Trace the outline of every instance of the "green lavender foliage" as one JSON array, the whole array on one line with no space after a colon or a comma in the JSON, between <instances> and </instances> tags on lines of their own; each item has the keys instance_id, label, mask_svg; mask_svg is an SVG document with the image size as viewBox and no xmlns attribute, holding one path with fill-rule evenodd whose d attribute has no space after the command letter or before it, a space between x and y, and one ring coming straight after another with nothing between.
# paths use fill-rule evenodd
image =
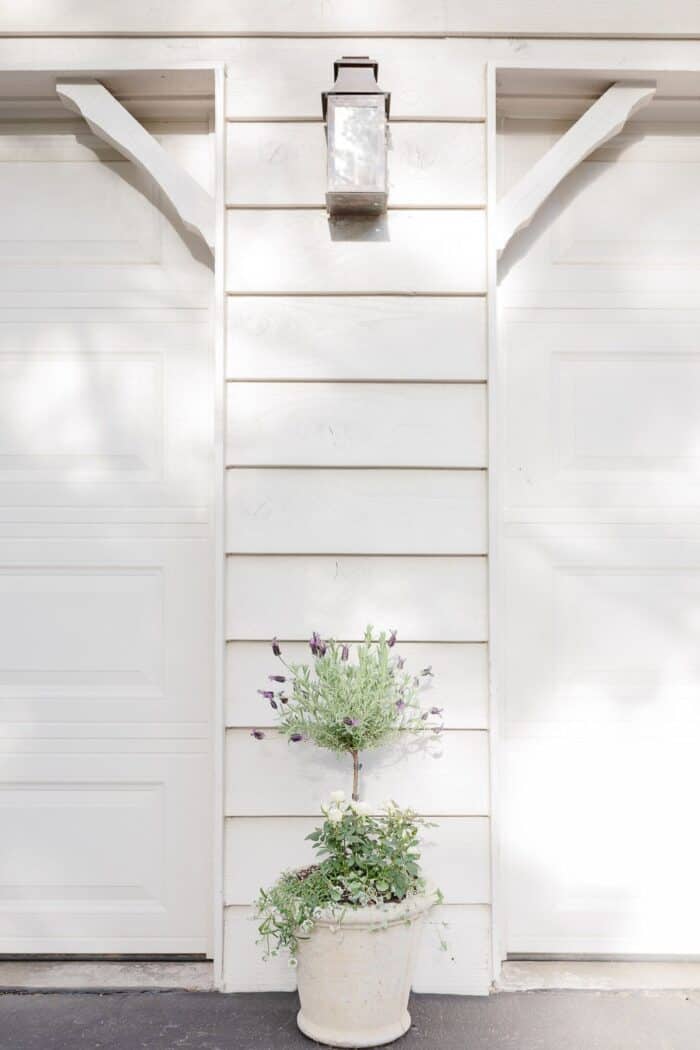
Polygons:
<instances>
[{"instance_id":1,"label":"green lavender foliage","mask_svg":"<svg viewBox=\"0 0 700 1050\"><path fill-rule=\"evenodd\" d=\"M309 936L323 909L332 908L340 921L346 909L401 901L425 890L425 882L421 874L419 836L421 828L431 826L409 809L401 809L393 803L387 804L379 814L371 814L365 803L345 803L343 792L335 792L329 805L321 808L326 820L307 837L311 841L319 862L306 870L284 872L269 890L261 890L256 904L260 938L266 959L285 949L290 952L290 964L295 965L299 939Z\"/></svg>"},{"instance_id":2,"label":"green lavender foliage","mask_svg":"<svg viewBox=\"0 0 700 1050\"><path fill-rule=\"evenodd\" d=\"M356 646L356 660L351 660L351 646L332 640L325 641L315 633L309 643L312 656L312 664L287 663L278 642L273 642L273 650L283 665L285 673L269 677L277 687L258 690L276 712L279 730L291 741L309 740L318 746L337 752L358 752L376 748L387 743L400 731L439 731L441 708L420 706L420 693L432 676L432 668L424 668L416 674L404 669L403 659L395 652L396 633L382 632L375 636L372 627L368 625L363 641ZM253 735L263 735L257 729Z\"/></svg>"}]
</instances>

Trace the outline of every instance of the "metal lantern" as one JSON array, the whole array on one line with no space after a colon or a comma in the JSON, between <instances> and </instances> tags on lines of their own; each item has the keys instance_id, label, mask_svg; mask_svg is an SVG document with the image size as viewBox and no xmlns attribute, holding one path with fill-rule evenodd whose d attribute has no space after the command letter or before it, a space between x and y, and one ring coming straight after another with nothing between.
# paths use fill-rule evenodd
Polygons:
<instances>
[{"instance_id":1,"label":"metal lantern","mask_svg":"<svg viewBox=\"0 0 700 1050\"><path fill-rule=\"evenodd\" d=\"M327 181L326 204L331 215L381 213L386 209L388 194L387 149L390 94L381 90L377 80L379 63L366 56L345 56L334 62L334 86L322 95L323 113L327 128Z\"/></svg>"}]
</instances>

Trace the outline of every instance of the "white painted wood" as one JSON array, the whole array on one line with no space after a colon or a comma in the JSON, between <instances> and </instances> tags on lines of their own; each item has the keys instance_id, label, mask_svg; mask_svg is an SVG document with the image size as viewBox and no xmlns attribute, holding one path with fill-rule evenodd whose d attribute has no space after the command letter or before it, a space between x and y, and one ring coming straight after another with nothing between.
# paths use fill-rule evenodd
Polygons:
<instances>
[{"instance_id":1,"label":"white painted wood","mask_svg":"<svg viewBox=\"0 0 700 1050\"><path fill-rule=\"evenodd\" d=\"M249 905L254 901L260 888L270 886L285 867L300 867L313 862L315 854L306 837L320 822L316 817L270 817L260 818L229 817L226 824L226 901L227 905ZM424 830L422 849L422 866L428 878L441 889L448 904L486 903L489 898L489 820L484 817L450 817L437 820L434 827Z\"/></svg>"},{"instance_id":2,"label":"white painted wood","mask_svg":"<svg viewBox=\"0 0 700 1050\"><path fill-rule=\"evenodd\" d=\"M365 753L363 759L361 796L377 804L388 798L393 798L423 814L439 816L485 815L488 810L488 740L485 732L448 730L437 736L432 732L410 737L392 747ZM352 763L347 757L316 749L310 762L309 744L294 745L270 730L262 740L253 739L247 730L229 730L227 734L227 767L226 812L229 816L256 816L315 815L331 791L351 785Z\"/></svg>"},{"instance_id":3,"label":"white painted wood","mask_svg":"<svg viewBox=\"0 0 700 1050\"><path fill-rule=\"evenodd\" d=\"M227 163L230 174L227 186L227 204L237 206L321 206L325 205L327 149L324 124L318 123L284 122L269 123L247 122L229 123L227 127ZM412 207L483 206L485 189L484 128L478 124L393 122L390 131L389 169L389 207Z\"/></svg>"},{"instance_id":4,"label":"white painted wood","mask_svg":"<svg viewBox=\"0 0 700 1050\"><path fill-rule=\"evenodd\" d=\"M698 267L693 212L683 205L698 157L691 134L649 126L591 156L552 197L521 240L521 252L503 279L500 296L499 385L511 429L500 453L503 490L498 517L504 618L501 626L504 682L502 767L508 949L513 952L696 955L700 945L695 896L700 857L694 837L687 834L698 789L696 754L699 731L696 700L699 681L694 624L698 602L697 359L691 304L697 302ZM517 171L542 128L516 134L505 127L504 161ZM525 406L539 377L537 414Z\"/></svg>"},{"instance_id":5,"label":"white painted wood","mask_svg":"<svg viewBox=\"0 0 700 1050\"><path fill-rule=\"evenodd\" d=\"M117 13L109 0L99 0L88 5L68 0L41 0L28 7L21 6L3 15L2 33L53 35L147 35L248 34L254 35L371 34L391 35L456 33L479 36L536 36L697 37L696 8L691 0L675 0L663 9L635 0L618 0L614 5L582 7L571 0L557 3L546 0L524 6L515 0L500 0L485 6L474 0L453 0L446 4L436 4L430 0L411 0L410 4L384 0L368 5L349 5L341 0L317 0L309 4L281 4L276 0L249 0L232 5L216 0L208 0L194 8L173 9L165 0L146 7L134 0L121 4Z\"/></svg>"},{"instance_id":6,"label":"white painted wood","mask_svg":"<svg viewBox=\"0 0 700 1050\"><path fill-rule=\"evenodd\" d=\"M485 471L249 469L229 469L226 478L227 516L227 551L234 553L284 553L485 554L487 548Z\"/></svg>"},{"instance_id":7,"label":"white painted wood","mask_svg":"<svg viewBox=\"0 0 700 1050\"><path fill-rule=\"evenodd\" d=\"M418 962L413 987L416 992L433 992L439 989L451 994L474 995L488 995L490 982L489 967L489 908L482 905L444 906L433 910L423 932ZM260 946L256 944L257 932L252 909L238 906L226 908L226 976L225 991L243 992L279 990L293 991L296 985L294 973L282 955L266 963L261 960Z\"/></svg>"},{"instance_id":8,"label":"white painted wood","mask_svg":"<svg viewBox=\"0 0 700 1050\"><path fill-rule=\"evenodd\" d=\"M228 349L227 374L230 379L399 380L484 380L486 375L486 347L485 300L477 297L335 296L268 297L240 296L228 298Z\"/></svg>"},{"instance_id":9,"label":"white painted wood","mask_svg":"<svg viewBox=\"0 0 700 1050\"><path fill-rule=\"evenodd\" d=\"M227 394L227 462L234 466L343 466L484 467L486 463L486 393L484 385L409 384L229 383Z\"/></svg>"},{"instance_id":10,"label":"white painted wood","mask_svg":"<svg viewBox=\"0 0 700 1050\"><path fill-rule=\"evenodd\" d=\"M145 179L131 164L92 148L92 135L78 145L73 122L22 127L1 124L0 188L6 207L0 239L0 614L4 626L0 643L0 753L3 917L0 950L7 953L211 952L211 848L212 549L209 537L211 448L211 367L208 311L210 271L161 212ZM195 130L176 146L196 169L208 155L207 139ZM187 311L171 309L183 286L191 288ZM133 310L132 289L138 289L139 308Z\"/></svg>"},{"instance_id":11,"label":"white painted wood","mask_svg":"<svg viewBox=\"0 0 700 1050\"><path fill-rule=\"evenodd\" d=\"M430 691L424 694L434 705L442 707L445 725L449 728L475 729L488 727L488 684L487 647L484 643L452 644L404 642L400 637L397 651L406 657L407 667L419 670L430 665L434 671L434 678L430 679ZM277 673L280 667L270 651L270 642L228 642L227 649L226 682L227 686L227 725L245 727L274 725L272 709L257 694L270 673ZM310 656L307 642L286 642L282 643L286 660L306 663Z\"/></svg>"},{"instance_id":12,"label":"white painted wood","mask_svg":"<svg viewBox=\"0 0 700 1050\"><path fill-rule=\"evenodd\" d=\"M656 91L655 80L637 84L622 82L614 83L533 167L508 192L498 206L497 249L501 254L514 234L529 224L536 213L554 190L570 172L597 148L615 136L633 113L651 101Z\"/></svg>"},{"instance_id":13,"label":"white painted wood","mask_svg":"<svg viewBox=\"0 0 700 1050\"><path fill-rule=\"evenodd\" d=\"M491 983L490 940L490 909L483 905L467 906L447 906L434 908L428 916L423 933L421 947L413 983L413 990L418 993L436 993L439 989L443 994L464 995L488 995Z\"/></svg>"},{"instance_id":14,"label":"white painted wood","mask_svg":"<svg viewBox=\"0 0 700 1050\"><path fill-rule=\"evenodd\" d=\"M397 627L405 640L483 641L486 637L486 562L484 558L452 558L288 556L229 556L227 572L227 632L229 639L268 640L276 634L279 638L306 639L316 629L338 637L358 638L368 623Z\"/></svg>"},{"instance_id":15,"label":"white painted wood","mask_svg":"<svg viewBox=\"0 0 700 1050\"><path fill-rule=\"evenodd\" d=\"M329 219L325 210L291 209L251 210L240 209L228 212L228 237L234 248L227 259L227 284L228 292L293 294L316 293L421 293L481 294L485 288L485 217L482 211L420 210L392 211L378 218Z\"/></svg>"},{"instance_id":16,"label":"white painted wood","mask_svg":"<svg viewBox=\"0 0 700 1050\"><path fill-rule=\"evenodd\" d=\"M153 179L168 199L187 228L201 236L210 249L214 249L214 201L208 193L177 164L162 147L107 89L96 80L59 78L56 83L57 94L65 106L83 116L94 134L103 139Z\"/></svg>"}]
</instances>

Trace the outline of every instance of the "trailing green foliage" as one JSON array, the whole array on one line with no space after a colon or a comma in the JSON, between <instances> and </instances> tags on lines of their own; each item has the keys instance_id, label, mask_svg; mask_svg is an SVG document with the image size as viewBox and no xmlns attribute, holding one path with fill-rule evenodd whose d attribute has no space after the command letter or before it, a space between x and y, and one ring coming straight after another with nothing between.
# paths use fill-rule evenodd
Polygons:
<instances>
[{"instance_id":1,"label":"trailing green foliage","mask_svg":"<svg viewBox=\"0 0 700 1050\"><path fill-rule=\"evenodd\" d=\"M426 889L420 869L419 833L421 828L430 825L408 808L403 810L389 802L379 814L372 814L365 803L345 802L343 791L333 793L330 804L321 808L326 820L308 836L318 857L318 863L306 869L285 872L269 890L261 890L257 901L258 929L266 958L277 955L281 948L290 951L290 963L295 966L298 939L309 936L323 909L332 907L341 923L344 909L399 902Z\"/></svg>"}]
</instances>

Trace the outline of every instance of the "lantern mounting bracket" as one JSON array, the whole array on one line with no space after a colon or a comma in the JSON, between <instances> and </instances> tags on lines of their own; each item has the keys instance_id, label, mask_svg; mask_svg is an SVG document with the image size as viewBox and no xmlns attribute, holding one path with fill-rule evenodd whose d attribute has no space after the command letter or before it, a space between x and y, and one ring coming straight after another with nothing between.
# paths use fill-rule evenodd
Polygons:
<instances>
[{"instance_id":1,"label":"lantern mounting bracket","mask_svg":"<svg viewBox=\"0 0 700 1050\"><path fill-rule=\"evenodd\" d=\"M324 122L327 118L328 98L329 94L356 95L384 95L386 120L390 118L390 106L391 96L390 92L383 92L378 82L378 62L368 56L344 56L334 61L334 81L332 90L322 93L322 110Z\"/></svg>"}]
</instances>

